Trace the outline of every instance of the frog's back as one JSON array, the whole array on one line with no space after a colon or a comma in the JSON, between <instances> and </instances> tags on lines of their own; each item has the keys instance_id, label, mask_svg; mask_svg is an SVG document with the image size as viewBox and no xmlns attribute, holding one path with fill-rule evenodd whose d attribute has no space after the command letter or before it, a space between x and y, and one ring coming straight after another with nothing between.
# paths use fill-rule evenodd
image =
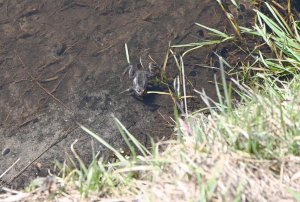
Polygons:
<instances>
[{"instance_id":1,"label":"frog's back","mask_svg":"<svg viewBox=\"0 0 300 202\"><path fill-rule=\"evenodd\" d=\"M141 72L137 72L136 78L136 82L135 86L136 85L145 89L146 88L148 84L148 80L147 73L146 71L139 71Z\"/></svg>"}]
</instances>

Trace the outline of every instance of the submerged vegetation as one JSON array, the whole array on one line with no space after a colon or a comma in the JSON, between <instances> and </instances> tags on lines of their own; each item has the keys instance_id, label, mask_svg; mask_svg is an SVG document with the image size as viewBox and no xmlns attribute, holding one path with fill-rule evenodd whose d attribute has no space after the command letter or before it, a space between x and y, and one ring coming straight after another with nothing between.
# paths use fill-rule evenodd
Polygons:
<instances>
[{"instance_id":1,"label":"submerged vegetation","mask_svg":"<svg viewBox=\"0 0 300 202\"><path fill-rule=\"evenodd\" d=\"M81 124L81 128L114 153L117 160L108 163L96 154L92 163L88 166L84 165L73 147L76 142L72 144L72 150L75 157L73 166L56 164L60 171L58 176L45 178L38 185L34 183L29 187L26 193L18 192L12 196L8 194L0 197L14 197L18 196L22 199L70 199L95 200L100 198L121 201L280 201L281 199L300 200L300 78L299 74L300 60L300 40L298 23L292 14L289 1L288 8L278 7L287 11L286 16L274 6L270 3L264 3L266 13L254 9L256 19L254 27L245 27L239 26L227 9L222 7L233 28L235 35L231 35L208 27L198 23L194 26L199 26L205 29L212 35L214 39L187 44L170 46L166 59L174 59L180 73L173 86L168 86L169 92L147 92L165 94L172 97L175 106L174 131L175 139L157 143L153 142L150 149L140 144L115 116L114 118L122 136L129 147L130 155L126 155L112 147L98 135ZM194 90L206 104L208 115L200 112L188 112L186 85L184 70L184 56L196 49L215 44L228 43L241 40L247 40L254 40L258 41L251 51L238 47L248 54L249 62L241 65L236 69L231 67L229 63L216 53L220 65L221 83L215 86L218 93L218 101L211 100L203 91ZM179 57L174 51L179 48L185 50ZM236 75L228 85L226 78L229 75ZM232 90L238 95L238 104L232 97ZM230 67L231 73L225 71L225 66ZM238 1L232 1L233 5L238 7ZM167 71L165 62L162 70ZM126 47L126 55L129 61L128 51Z\"/></svg>"}]
</instances>

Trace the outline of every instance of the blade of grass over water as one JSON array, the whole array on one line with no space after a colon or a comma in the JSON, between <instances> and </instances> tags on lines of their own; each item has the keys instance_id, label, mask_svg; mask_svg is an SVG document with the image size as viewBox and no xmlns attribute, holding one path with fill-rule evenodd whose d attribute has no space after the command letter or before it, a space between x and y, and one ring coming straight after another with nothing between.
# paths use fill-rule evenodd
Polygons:
<instances>
[{"instance_id":1,"label":"blade of grass over water","mask_svg":"<svg viewBox=\"0 0 300 202\"><path fill-rule=\"evenodd\" d=\"M86 173L87 175L87 169L85 165L82 160L77 153L74 148L74 146L78 141L78 139L76 139L71 145L71 150L73 154L77 160L80 164L80 168L83 169L85 175Z\"/></svg>"},{"instance_id":2,"label":"blade of grass over water","mask_svg":"<svg viewBox=\"0 0 300 202\"><path fill-rule=\"evenodd\" d=\"M231 40L235 38L234 36L230 36L225 33L220 31L216 29L211 28L199 23L195 23L195 25L200 26L210 32L208 33L216 37L220 38L221 39L216 39L206 40L198 42L186 44L178 45L173 45L170 47L175 48L191 47L191 48L185 51L182 55L182 57L195 50L206 46L209 46L222 43L223 42Z\"/></svg>"},{"instance_id":3,"label":"blade of grass over water","mask_svg":"<svg viewBox=\"0 0 300 202\"><path fill-rule=\"evenodd\" d=\"M122 137L126 143L129 148L131 152L131 156L135 159L136 159L137 155L135 148L132 144L122 128L117 123L117 126L120 132Z\"/></svg>"},{"instance_id":4,"label":"blade of grass over water","mask_svg":"<svg viewBox=\"0 0 300 202\"><path fill-rule=\"evenodd\" d=\"M181 72L182 76L183 89L184 99L185 112L185 116L188 117L188 110L187 103L186 86L185 76L185 72L184 63L182 57L180 57Z\"/></svg>"},{"instance_id":5,"label":"blade of grass over water","mask_svg":"<svg viewBox=\"0 0 300 202\"><path fill-rule=\"evenodd\" d=\"M165 95L169 95L170 97L171 93L159 91L147 91L147 94L152 94Z\"/></svg>"},{"instance_id":6,"label":"blade of grass over water","mask_svg":"<svg viewBox=\"0 0 300 202\"><path fill-rule=\"evenodd\" d=\"M109 144L103 139L99 136L88 129L84 126L80 124L79 123L80 128L84 131L86 132L93 137L104 146L113 152L120 161L127 161L120 152L119 152Z\"/></svg>"},{"instance_id":7,"label":"blade of grass over water","mask_svg":"<svg viewBox=\"0 0 300 202\"><path fill-rule=\"evenodd\" d=\"M125 47L126 57L128 64L131 64L130 61L129 53L127 43L125 43Z\"/></svg>"},{"instance_id":8,"label":"blade of grass over water","mask_svg":"<svg viewBox=\"0 0 300 202\"><path fill-rule=\"evenodd\" d=\"M163 79L165 77L166 73L167 63L169 59L170 50L171 44L171 42L169 42L168 49L166 54L164 60L161 73L161 79Z\"/></svg>"},{"instance_id":9,"label":"blade of grass over water","mask_svg":"<svg viewBox=\"0 0 300 202\"><path fill-rule=\"evenodd\" d=\"M229 64L225 62L223 58L216 53L215 53L217 56L219 60L221 76L222 82L224 93L225 98L226 106L228 110L231 110L232 106L231 108L231 102L232 102L230 94L230 88L227 87L227 85L225 73L224 66L224 61L228 66ZM217 89L217 93L219 90L220 89ZM217 84L216 85L217 87ZM220 101L220 98L219 99Z\"/></svg>"},{"instance_id":10,"label":"blade of grass over water","mask_svg":"<svg viewBox=\"0 0 300 202\"><path fill-rule=\"evenodd\" d=\"M209 33L218 37L223 38L223 40L233 39L235 37L231 36L227 35L227 34L216 29L211 28L199 23L195 23L196 25L209 31L211 32Z\"/></svg>"},{"instance_id":11,"label":"blade of grass over water","mask_svg":"<svg viewBox=\"0 0 300 202\"><path fill-rule=\"evenodd\" d=\"M126 128L113 114L112 116L114 120L115 120L117 124L120 128L120 129L124 131L127 136L129 137L130 141L132 141L132 142L138 149L143 155L143 156L150 155L151 155L151 152L135 138Z\"/></svg>"}]
</instances>

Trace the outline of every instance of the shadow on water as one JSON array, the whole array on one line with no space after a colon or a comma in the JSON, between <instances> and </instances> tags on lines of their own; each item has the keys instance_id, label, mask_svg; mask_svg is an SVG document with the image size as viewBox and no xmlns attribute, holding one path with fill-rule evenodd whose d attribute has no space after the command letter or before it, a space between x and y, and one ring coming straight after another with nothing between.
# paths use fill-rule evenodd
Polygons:
<instances>
[{"instance_id":1,"label":"shadow on water","mask_svg":"<svg viewBox=\"0 0 300 202\"><path fill-rule=\"evenodd\" d=\"M145 106L149 107L150 111L154 112L155 111L160 108L160 105L158 104L156 104L156 100L158 97L158 95L154 93L149 93L142 97L137 95L133 93L132 92L132 97L139 102L143 103ZM152 91L163 92L167 89L160 86L150 86L149 88L148 86L148 91Z\"/></svg>"}]
</instances>

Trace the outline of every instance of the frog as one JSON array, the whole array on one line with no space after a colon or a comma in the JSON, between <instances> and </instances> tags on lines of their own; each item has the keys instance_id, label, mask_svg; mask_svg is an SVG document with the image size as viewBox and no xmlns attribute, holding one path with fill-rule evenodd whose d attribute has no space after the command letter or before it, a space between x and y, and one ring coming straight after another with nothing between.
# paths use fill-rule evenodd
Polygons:
<instances>
[{"instance_id":1,"label":"frog","mask_svg":"<svg viewBox=\"0 0 300 202\"><path fill-rule=\"evenodd\" d=\"M152 63L150 62L148 66L149 71L138 69L137 65L128 64L130 65L128 66L123 74L125 74L128 70L129 74L129 78L133 80L133 82L132 87L122 92L131 91L133 91L137 96L142 97L146 95L147 94L147 90L149 86L149 80L153 77L155 76L152 69Z\"/></svg>"}]
</instances>

